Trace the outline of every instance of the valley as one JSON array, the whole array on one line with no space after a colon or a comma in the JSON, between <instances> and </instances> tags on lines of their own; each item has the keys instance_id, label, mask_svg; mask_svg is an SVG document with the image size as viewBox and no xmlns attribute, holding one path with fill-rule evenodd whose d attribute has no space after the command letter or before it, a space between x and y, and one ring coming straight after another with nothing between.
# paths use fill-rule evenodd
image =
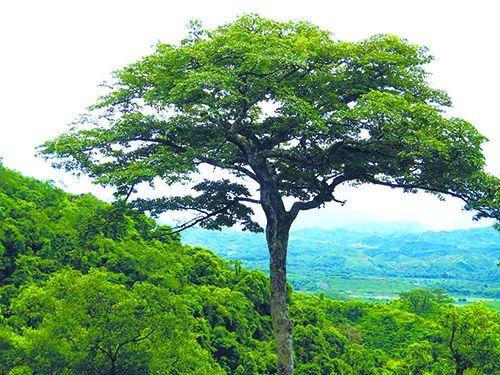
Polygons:
<instances>
[{"instance_id":1,"label":"valley","mask_svg":"<svg viewBox=\"0 0 500 375\"><path fill-rule=\"evenodd\" d=\"M365 225L366 231L357 230L308 228L292 231L290 238L288 268L289 279L293 287L302 291L319 292L338 299L388 300L396 297L400 292L418 288L443 288L459 301L478 300L494 301L500 299L500 271L497 263L500 256L500 235L495 229L487 227L443 232L432 232L413 230L406 231L399 226L392 232L387 226ZM264 235L231 230L211 231L196 228L183 232L183 239L186 243L210 248L224 258L242 262L245 267L267 271L268 259Z\"/></svg>"}]
</instances>

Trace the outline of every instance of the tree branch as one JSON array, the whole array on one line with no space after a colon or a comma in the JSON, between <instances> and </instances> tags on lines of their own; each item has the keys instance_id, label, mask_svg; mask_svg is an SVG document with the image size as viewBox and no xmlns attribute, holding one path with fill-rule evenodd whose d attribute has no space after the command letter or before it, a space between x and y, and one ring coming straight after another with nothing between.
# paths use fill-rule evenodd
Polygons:
<instances>
[{"instance_id":1,"label":"tree branch","mask_svg":"<svg viewBox=\"0 0 500 375\"><path fill-rule=\"evenodd\" d=\"M440 189L418 184L393 183L389 182L383 181L378 180L370 176L366 176L362 178L371 183L377 185L385 186L393 188L410 189L414 189L426 191L439 194L443 194L451 196L459 199L468 205L474 199L463 194L458 193L448 190L444 189ZM474 210L488 217L492 217L489 213L482 209L478 207L474 207Z\"/></svg>"},{"instance_id":2,"label":"tree branch","mask_svg":"<svg viewBox=\"0 0 500 375\"><path fill-rule=\"evenodd\" d=\"M149 333L141 337L141 335L140 334L136 336L117 345L117 346L114 352L114 358L117 358L120 349L127 344L132 343L136 343L144 340L148 338L154 333L155 329L152 329Z\"/></svg>"},{"instance_id":3,"label":"tree branch","mask_svg":"<svg viewBox=\"0 0 500 375\"><path fill-rule=\"evenodd\" d=\"M184 206L179 206L180 209L187 211L196 211L202 214L187 221L173 228L174 230L170 233L178 233L187 229L195 226L213 217L223 213L227 211L233 206L239 202L246 202L256 204L261 204L261 200L245 197L235 197L232 201L228 202L225 206L217 210L211 212L194 207Z\"/></svg>"},{"instance_id":4,"label":"tree branch","mask_svg":"<svg viewBox=\"0 0 500 375\"><path fill-rule=\"evenodd\" d=\"M220 209L206 214L202 216L199 216L173 228L174 230L169 233L173 234L181 232L189 228L193 227L202 222L224 212L228 210L232 204L233 203L231 203Z\"/></svg>"},{"instance_id":5,"label":"tree branch","mask_svg":"<svg viewBox=\"0 0 500 375\"><path fill-rule=\"evenodd\" d=\"M293 204L289 212L294 219L300 211L313 209L318 207L327 202L333 201L341 204L345 204L345 201L338 200L333 196L333 192L336 187L342 183L348 180L344 175L340 175L335 177L330 184L326 185L324 189L319 193L311 200L306 202L300 201L293 203Z\"/></svg>"},{"instance_id":6,"label":"tree branch","mask_svg":"<svg viewBox=\"0 0 500 375\"><path fill-rule=\"evenodd\" d=\"M246 168L241 166L235 165L227 166L222 164L211 158L199 155L194 158L204 163L223 169L232 169L236 171L240 172L257 181L257 176L253 172ZM166 146L176 153L179 154L189 151L186 147L180 146L169 140L165 138L144 138L136 138L131 140L138 140L148 142L155 142Z\"/></svg>"},{"instance_id":7,"label":"tree branch","mask_svg":"<svg viewBox=\"0 0 500 375\"><path fill-rule=\"evenodd\" d=\"M260 204L262 203L261 200L251 198L243 197L242 197L234 199L237 201L247 202L256 204Z\"/></svg>"},{"instance_id":8,"label":"tree branch","mask_svg":"<svg viewBox=\"0 0 500 375\"><path fill-rule=\"evenodd\" d=\"M135 184L132 184L130 187L130 188L125 198L124 197L124 202L127 202L131 195L134 191Z\"/></svg>"},{"instance_id":9,"label":"tree branch","mask_svg":"<svg viewBox=\"0 0 500 375\"><path fill-rule=\"evenodd\" d=\"M366 176L362 178L371 183L377 185L385 186L393 188L412 189L424 190L436 193L444 194L452 196L460 199L467 203L467 198L463 195L444 189L439 189L423 185L417 184L394 183L383 181L381 181L369 176Z\"/></svg>"}]
</instances>

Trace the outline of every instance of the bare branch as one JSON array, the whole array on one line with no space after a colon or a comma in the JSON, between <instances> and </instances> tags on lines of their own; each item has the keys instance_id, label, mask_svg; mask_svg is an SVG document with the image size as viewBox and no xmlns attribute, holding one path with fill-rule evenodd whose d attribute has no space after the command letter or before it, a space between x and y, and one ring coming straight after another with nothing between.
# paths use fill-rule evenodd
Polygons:
<instances>
[{"instance_id":1,"label":"bare branch","mask_svg":"<svg viewBox=\"0 0 500 375\"><path fill-rule=\"evenodd\" d=\"M130 188L125 198L124 197L124 202L127 202L133 192L134 192L135 184L132 184L130 187Z\"/></svg>"},{"instance_id":2,"label":"bare branch","mask_svg":"<svg viewBox=\"0 0 500 375\"><path fill-rule=\"evenodd\" d=\"M365 176L364 178L366 181L376 185L387 186L387 187L396 188L407 189L409 190L414 189L428 191L436 193L444 194L452 196L461 199L465 202L467 202L466 197L460 194L444 189L439 189L430 187L423 185L417 184L393 183L385 181L378 180L374 178L369 176Z\"/></svg>"},{"instance_id":3,"label":"bare branch","mask_svg":"<svg viewBox=\"0 0 500 375\"><path fill-rule=\"evenodd\" d=\"M187 229L195 226L215 216L223 213L230 209L231 207L239 202L246 202L256 204L261 204L261 200L245 197L238 197L233 200L220 209L211 212L207 211L194 207L183 206L179 206L179 208L187 211L191 210L196 211L202 214L187 221L173 228L174 230L170 233L178 233Z\"/></svg>"},{"instance_id":4,"label":"bare branch","mask_svg":"<svg viewBox=\"0 0 500 375\"><path fill-rule=\"evenodd\" d=\"M383 181L378 180L370 176L366 176L362 178L371 183L377 185L385 186L393 188L399 188L409 190L413 189L426 191L434 193L448 195L459 199L468 204L473 198L466 196L468 195L458 193L445 189L440 189L427 186L419 184L415 184L395 183ZM489 216L488 212L480 208L475 208L476 211L487 216Z\"/></svg>"},{"instance_id":5,"label":"bare branch","mask_svg":"<svg viewBox=\"0 0 500 375\"><path fill-rule=\"evenodd\" d=\"M311 200L306 202L300 201L294 203L291 208L289 212L292 217L295 218L299 212L304 210L308 210L319 207L324 204L328 202L333 201L344 205L346 201L338 200L333 196L333 192L336 187L342 183L348 180L344 175L339 175L333 179L331 183L327 185Z\"/></svg>"},{"instance_id":6,"label":"bare branch","mask_svg":"<svg viewBox=\"0 0 500 375\"><path fill-rule=\"evenodd\" d=\"M155 329L152 329L150 332L143 336L140 335L140 334L136 336L117 345L117 346L114 352L114 357L116 358L118 355L120 349L127 344L132 343L136 343L145 340L151 336L154 333Z\"/></svg>"},{"instance_id":7,"label":"bare branch","mask_svg":"<svg viewBox=\"0 0 500 375\"><path fill-rule=\"evenodd\" d=\"M261 200L251 198L243 197L242 197L234 199L237 201L247 202L256 204L260 204L262 203Z\"/></svg>"},{"instance_id":8,"label":"bare branch","mask_svg":"<svg viewBox=\"0 0 500 375\"><path fill-rule=\"evenodd\" d=\"M205 215L194 218L184 223L173 228L174 230L169 233L173 234L181 232L187 229L195 226L200 223L209 219L228 210L232 204L229 204L219 210L214 211Z\"/></svg>"}]
</instances>

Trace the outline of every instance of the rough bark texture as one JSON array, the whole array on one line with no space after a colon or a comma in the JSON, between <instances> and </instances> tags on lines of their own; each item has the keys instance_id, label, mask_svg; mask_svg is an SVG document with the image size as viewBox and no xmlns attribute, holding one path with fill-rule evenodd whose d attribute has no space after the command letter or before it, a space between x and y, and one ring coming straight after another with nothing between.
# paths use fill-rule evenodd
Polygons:
<instances>
[{"instance_id":1,"label":"rough bark texture","mask_svg":"<svg viewBox=\"0 0 500 375\"><path fill-rule=\"evenodd\" d=\"M288 228L276 227L268 225L266 229L266 233L270 256L270 272L271 294L271 316L276 340L278 364L278 374L293 374L293 352L292 329L292 323L288 315L286 305L287 290L286 285L286 256L288 240Z\"/></svg>"},{"instance_id":2,"label":"rough bark texture","mask_svg":"<svg viewBox=\"0 0 500 375\"><path fill-rule=\"evenodd\" d=\"M276 186L269 169L264 161L255 161L253 168L259 180L260 186L260 200L267 219L266 230L266 237L270 258L271 317L275 336L278 371L278 375L290 375L294 373L293 354L292 323L287 312L286 262L289 233L291 225L296 216L285 209L282 198Z\"/></svg>"},{"instance_id":3,"label":"rough bark texture","mask_svg":"<svg viewBox=\"0 0 500 375\"><path fill-rule=\"evenodd\" d=\"M111 364L110 375L117 375L116 362L116 357L115 359L111 359Z\"/></svg>"}]
</instances>

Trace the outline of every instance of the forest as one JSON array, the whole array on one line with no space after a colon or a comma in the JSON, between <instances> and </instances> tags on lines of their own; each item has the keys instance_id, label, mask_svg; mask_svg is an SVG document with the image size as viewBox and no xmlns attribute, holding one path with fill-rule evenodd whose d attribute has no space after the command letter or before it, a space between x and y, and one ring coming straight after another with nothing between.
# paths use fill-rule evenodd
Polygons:
<instances>
[{"instance_id":1,"label":"forest","mask_svg":"<svg viewBox=\"0 0 500 375\"><path fill-rule=\"evenodd\" d=\"M48 182L41 182L0 166L0 374L271 374L277 371L269 302L269 279L262 271L244 269L239 261L221 259L208 249L183 244L179 235L142 214L118 203L111 205L88 195L69 195ZM480 302L457 308L442 289L418 289L404 292L395 300L388 302L337 301L320 294L297 292L288 287L289 310L293 323L296 374L496 374L500 367L500 316Z\"/></svg>"}]
</instances>

